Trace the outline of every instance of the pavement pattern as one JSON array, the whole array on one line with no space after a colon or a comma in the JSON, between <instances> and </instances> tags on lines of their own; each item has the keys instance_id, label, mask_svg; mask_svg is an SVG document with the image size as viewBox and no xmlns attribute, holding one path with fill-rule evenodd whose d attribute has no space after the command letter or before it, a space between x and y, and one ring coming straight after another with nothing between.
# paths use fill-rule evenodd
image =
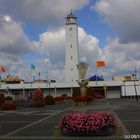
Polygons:
<instances>
[{"instance_id":1,"label":"pavement pattern","mask_svg":"<svg viewBox=\"0 0 140 140\"><path fill-rule=\"evenodd\" d=\"M98 139L96 140L107 139L127 139L132 138L133 134L139 136L140 134L140 103L138 103L134 100L122 99L110 99L108 100L98 100L94 101L89 105L85 107L76 107L70 103L62 103L54 105L48 105L43 108L32 108L20 107L13 111L1 111L0 109L0 139L7 140L9 139L14 140L21 140L19 139L26 140L30 139L33 140L42 140L53 140L57 139L62 140L91 140ZM113 113L124 126L127 132L127 135L122 137L117 137L109 136L111 137L106 136L102 137L66 137L62 136L58 137L54 136L54 126L58 125L60 118L65 114L69 112L79 113L83 113L96 112L99 111L105 111L103 112Z\"/></svg>"}]
</instances>

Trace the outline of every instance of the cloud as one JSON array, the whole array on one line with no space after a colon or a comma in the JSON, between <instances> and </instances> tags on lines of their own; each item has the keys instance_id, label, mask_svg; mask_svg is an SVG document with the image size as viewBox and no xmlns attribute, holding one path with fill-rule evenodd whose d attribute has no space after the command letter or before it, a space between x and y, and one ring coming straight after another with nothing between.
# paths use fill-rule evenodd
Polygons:
<instances>
[{"instance_id":1,"label":"cloud","mask_svg":"<svg viewBox=\"0 0 140 140\"><path fill-rule=\"evenodd\" d=\"M0 13L6 14L10 15L16 19L24 21L26 21L39 24L47 25L49 24L50 26L58 24L62 22L65 17L70 11L71 9L75 11L76 10L82 9L83 7L89 3L89 0L77 0L79 1L71 0L38 0L11 0L13 1L5 0L0 0Z\"/></svg>"},{"instance_id":2,"label":"cloud","mask_svg":"<svg viewBox=\"0 0 140 140\"><path fill-rule=\"evenodd\" d=\"M90 7L90 9L96 11L100 15L100 19L101 21L106 23L110 28L111 29L111 33L107 38L105 46L101 51L101 55L104 60L105 58L105 60L107 64L106 68L102 70L105 76L111 75L131 75L134 71L136 66L137 70L140 68L140 53L139 55L140 47L140 19L138 13L139 13L140 1L138 0L116 0L118 1L112 0L100 0ZM139 70L138 73L139 75Z\"/></svg>"},{"instance_id":3,"label":"cloud","mask_svg":"<svg viewBox=\"0 0 140 140\"><path fill-rule=\"evenodd\" d=\"M91 9L94 10L95 10L100 14L104 21L105 22L111 27L111 29L117 33L119 37L119 41L122 43L135 42L140 42L140 20L138 12L139 14L140 1L138 0L101 0L99 1L97 1L95 5L91 6Z\"/></svg>"},{"instance_id":4,"label":"cloud","mask_svg":"<svg viewBox=\"0 0 140 140\"><path fill-rule=\"evenodd\" d=\"M27 72L27 70L26 63L23 58L25 54L26 54L32 51L31 50L32 42L30 42L27 36L24 32L22 28L22 25L18 22L14 21L10 16L6 15L2 16L1 14L0 17L0 64L4 66L6 69L7 70L6 73L3 74L2 77L7 75L9 69L10 74L16 75L16 74L21 76L22 78Z\"/></svg>"},{"instance_id":5,"label":"cloud","mask_svg":"<svg viewBox=\"0 0 140 140\"><path fill-rule=\"evenodd\" d=\"M105 73L107 74L105 75L109 75L111 71L111 75L130 75L134 72L135 68L140 69L140 56L139 52L140 50L139 43L128 43L124 44L119 42L119 38L118 37L114 38L111 38L111 37L107 39L107 42L105 47L102 51L103 56L107 64L107 69Z\"/></svg>"},{"instance_id":6,"label":"cloud","mask_svg":"<svg viewBox=\"0 0 140 140\"><path fill-rule=\"evenodd\" d=\"M0 16L1 17L0 22L0 52L3 53L16 55L20 55L25 53L29 51L30 50L29 46L30 43L21 26L18 22L13 21L10 16Z\"/></svg>"},{"instance_id":7,"label":"cloud","mask_svg":"<svg viewBox=\"0 0 140 140\"><path fill-rule=\"evenodd\" d=\"M38 42L36 42L36 48L33 50L36 50L36 52L39 52L44 62L47 57L49 61L49 71L50 69L49 75L55 79L64 80L65 70L65 48L66 44L65 39L65 28L59 28L59 29L42 33L41 35L40 33L40 38ZM99 47L99 40L93 36L87 33L86 32L83 28L79 27L78 29L79 37L79 46L80 56L80 60L84 58L89 65L90 63L89 72L91 72L93 74L95 71L95 63L98 58L100 58L100 53L101 51Z\"/></svg>"},{"instance_id":8,"label":"cloud","mask_svg":"<svg viewBox=\"0 0 140 140\"><path fill-rule=\"evenodd\" d=\"M6 66L11 67L11 73L16 72L17 75L23 76L26 80L30 81L30 77L29 66L26 64L29 60L28 64L33 61L37 67L36 76L38 72L42 72L42 78L46 78L46 72L49 71L49 77L52 79L56 79L60 81L64 80L65 70L65 28L58 27L57 29L51 28L46 32L40 34L38 41L34 40L30 41L27 35L23 30L23 27L19 19L24 21L26 27L26 20L35 23L52 24L57 22L58 24L63 21L62 19L67 15L65 14L70 12L70 9L77 10L82 9L87 3L88 5L89 0L84 0L76 1L72 0L70 1L66 1L60 0L58 4L57 0L50 3L50 2L46 0L39 1L32 0L28 1L24 0L19 1L15 0L11 2L6 0L4 1L0 0L0 11L1 15L0 26L0 54L1 58L0 63ZM94 58L98 57L99 53L98 39L93 36L86 33L83 29L79 27L79 35L80 53L80 57L85 58L88 63L94 64ZM31 53L32 54L31 58L27 55ZM33 55L38 56L33 59L32 57ZM66 8L61 8L63 4ZM47 65L45 61L47 59L48 63ZM91 57L93 60L90 62ZM28 56L28 58L25 57ZM54 7L55 4L55 9Z\"/></svg>"}]
</instances>

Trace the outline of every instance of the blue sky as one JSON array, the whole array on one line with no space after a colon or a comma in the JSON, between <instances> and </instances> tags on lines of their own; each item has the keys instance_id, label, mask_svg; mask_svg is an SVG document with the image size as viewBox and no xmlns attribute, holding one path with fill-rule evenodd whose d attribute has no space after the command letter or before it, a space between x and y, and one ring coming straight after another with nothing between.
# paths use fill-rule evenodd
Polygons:
<instances>
[{"instance_id":1,"label":"blue sky","mask_svg":"<svg viewBox=\"0 0 140 140\"><path fill-rule=\"evenodd\" d=\"M13 75L17 75L26 80L26 81L30 81L30 65L32 64L36 65L36 71L33 72L37 79L39 71L41 74L41 78L46 80L46 77L60 81L64 81L65 65L65 17L69 14L72 8L74 14L78 17L77 21L79 26L78 33L79 31L79 41L80 55L81 59L85 57L90 66L87 74L88 78L96 73L96 69L95 64L97 59L103 59L106 63L106 67L98 70L98 74L103 75L107 79L113 76L131 75L134 71L135 68L137 68L139 78L140 60L140 21L138 13L139 13L140 1L136 0L96 0L47 0L38 1L34 0L0 0L0 58L1 56L0 64L8 68L10 67L10 73ZM4 79L6 73L1 75Z\"/></svg>"},{"instance_id":2,"label":"blue sky","mask_svg":"<svg viewBox=\"0 0 140 140\"><path fill-rule=\"evenodd\" d=\"M97 12L89 10L91 5L96 3L96 0L92 1L94 2L90 1L90 3L86 6L81 9L83 10L77 10L73 11L73 12L77 18L78 25L86 30L86 32L95 36L100 39L100 47L103 48L107 37L109 32L109 28L107 24L104 23L100 17L100 16ZM39 34L44 33L42 32L47 31L47 26L45 25L43 26L35 24L29 23L27 22L25 27L24 25L24 31L27 33L30 40L38 40L39 38ZM65 19L62 18L63 24L62 22L62 27L65 23ZM68 11L71 12L71 10ZM68 14L64 15L67 16L67 15Z\"/></svg>"}]
</instances>

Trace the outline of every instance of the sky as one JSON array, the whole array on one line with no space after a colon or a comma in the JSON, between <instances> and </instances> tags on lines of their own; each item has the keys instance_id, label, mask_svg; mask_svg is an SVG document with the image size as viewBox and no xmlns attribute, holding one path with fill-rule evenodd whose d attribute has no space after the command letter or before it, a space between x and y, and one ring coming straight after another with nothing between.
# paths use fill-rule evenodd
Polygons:
<instances>
[{"instance_id":1,"label":"sky","mask_svg":"<svg viewBox=\"0 0 140 140\"><path fill-rule=\"evenodd\" d=\"M140 76L140 20L139 16L140 10L140 0L0 0L0 65L3 65L7 69L7 73L1 73L2 78L5 78L7 74L16 75L27 81L31 81L31 64L33 64L37 67L33 73L37 80L39 77L38 72L42 80L47 78L59 81L64 81L65 77L65 27L65 18L72 10L74 15L77 16L79 44L79 56L82 61L83 57L89 65L87 73L87 78L97 73L99 75L103 75L105 79L111 79L112 76L121 76L132 75L136 68L138 79ZM101 59L104 60L107 65L103 68L96 68L96 61Z\"/></svg>"}]
</instances>

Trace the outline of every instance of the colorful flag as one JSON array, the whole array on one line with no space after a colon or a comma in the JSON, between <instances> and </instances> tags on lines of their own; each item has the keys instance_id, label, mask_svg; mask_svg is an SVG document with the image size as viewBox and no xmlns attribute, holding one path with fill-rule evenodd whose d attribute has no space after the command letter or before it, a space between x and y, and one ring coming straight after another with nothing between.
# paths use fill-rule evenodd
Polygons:
<instances>
[{"instance_id":1,"label":"colorful flag","mask_svg":"<svg viewBox=\"0 0 140 140\"><path fill-rule=\"evenodd\" d=\"M31 70L35 70L35 65L31 64Z\"/></svg>"},{"instance_id":2,"label":"colorful flag","mask_svg":"<svg viewBox=\"0 0 140 140\"><path fill-rule=\"evenodd\" d=\"M6 72L6 70L4 66L0 66L0 72Z\"/></svg>"},{"instance_id":3,"label":"colorful flag","mask_svg":"<svg viewBox=\"0 0 140 140\"><path fill-rule=\"evenodd\" d=\"M105 65L105 61L101 60L97 60L99 61L96 61L96 66L99 67L104 67Z\"/></svg>"}]
</instances>

